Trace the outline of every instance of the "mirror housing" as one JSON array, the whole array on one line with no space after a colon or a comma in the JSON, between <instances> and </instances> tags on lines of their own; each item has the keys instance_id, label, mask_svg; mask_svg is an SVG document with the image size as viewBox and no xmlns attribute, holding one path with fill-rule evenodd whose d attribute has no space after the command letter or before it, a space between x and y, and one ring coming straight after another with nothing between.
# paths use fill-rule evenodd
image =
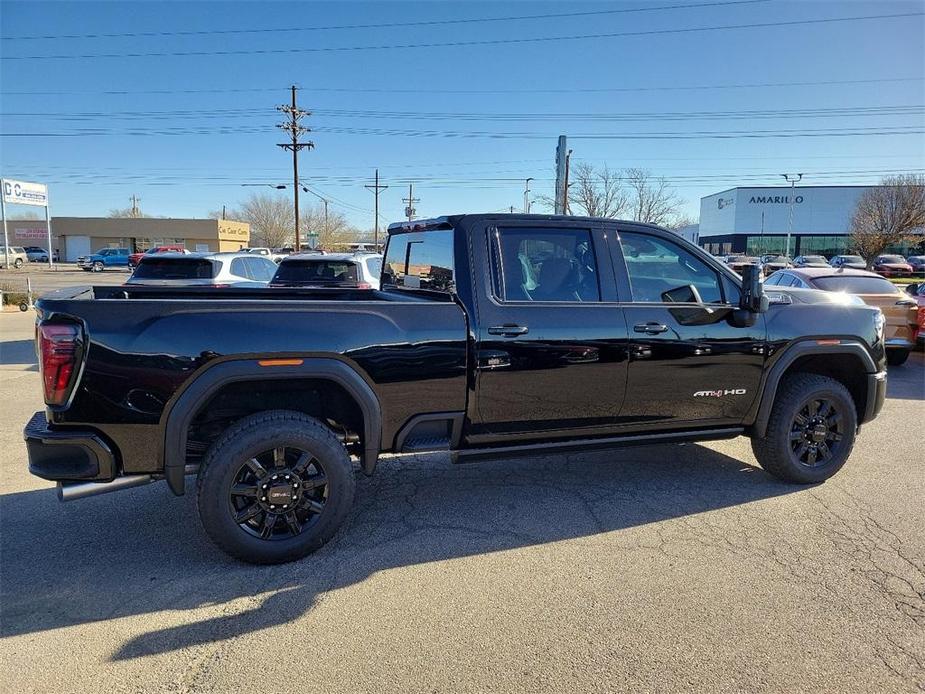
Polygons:
<instances>
[{"instance_id":1,"label":"mirror housing","mask_svg":"<svg viewBox=\"0 0 925 694\"><path fill-rule=\"evenodd\" d=\"M743 266L742 277L742 289L740 303L740 309L754 314L763 313L768 310L769 303L768 299L764 294L760 276L760 270L758 266L753 264Z\"/></svg>"}]
</instances>

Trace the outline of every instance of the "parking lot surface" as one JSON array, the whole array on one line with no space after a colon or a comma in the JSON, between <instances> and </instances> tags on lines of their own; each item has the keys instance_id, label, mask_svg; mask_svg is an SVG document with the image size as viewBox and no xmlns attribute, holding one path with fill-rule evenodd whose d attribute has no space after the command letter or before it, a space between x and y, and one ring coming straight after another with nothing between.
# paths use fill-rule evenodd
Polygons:
<instances>
[{"instance_id":1,"label":"parking lot surface","mask_svg":"<svg viewBox=\"0 0 925 694\"><path fill-rule=\"evenodd\" d=\"M19 291L26 291L28 277L36 297L45 292L66 287L84 285L116 285L124 283L129 276L128 269L110 269L97 273L87 272L77 267L75 263L62 262L50 268L44 263L30 263L19 269L0 270L0 285Z\"/></svg>"},{"instance_id":2,"label":"parking lot surface","mask_svg":"<svg viewBox=\"0 0 925 694\"><path fill-rule=\"evenodd\" d=\"M747 439L454 465L443 455L383 459L373 479L359 476L355 513L331 543L306 560L278 567L253 567L234 562L210 545L199 528L194 496L174 497L160 484L62 505L49 484L28 474L21 427L42 405L32 346L32 314L0 314L0 518L0 623L0 669L8 692L364 691L915 691L925 688L925 483L922 430L925 422L925 360L920 352L889 374L889 397L880 418L864 427L848 466L824 485L800 487L776 482L757 467Z\"/></svg>"}]
</instances>

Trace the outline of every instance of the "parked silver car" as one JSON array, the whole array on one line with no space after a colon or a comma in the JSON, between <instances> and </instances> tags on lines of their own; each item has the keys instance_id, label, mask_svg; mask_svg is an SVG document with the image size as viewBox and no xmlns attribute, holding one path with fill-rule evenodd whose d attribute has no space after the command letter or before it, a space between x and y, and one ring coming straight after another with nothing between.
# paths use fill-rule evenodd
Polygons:
<instances>
[{"instance_id":1,"label":"parked silver car","mask_svg":"<svg viewBox=\"0 0 925 694\"><path fill-rule=\"evenodd\" d=\"M0 267L6 267L6 263L9 262L10 266L19 269L26 263L30 261L23 247L12 246L8 249L4 246L0 246ZM9 261L6 260L9 256Z\"/></svg>"},{"instance_id":2,"label":"parked silver car","mask_svg":"<svg viewBox=\"0 0 925 694\"><path fill-rule=\"evenodd\" d=\"M144 255L125 285L166 286L211 286L262 287L267 285L277 269L276 263L264 256L245 253L193 253L189 254L171 253Z\"/></svg>"}]
</instances>

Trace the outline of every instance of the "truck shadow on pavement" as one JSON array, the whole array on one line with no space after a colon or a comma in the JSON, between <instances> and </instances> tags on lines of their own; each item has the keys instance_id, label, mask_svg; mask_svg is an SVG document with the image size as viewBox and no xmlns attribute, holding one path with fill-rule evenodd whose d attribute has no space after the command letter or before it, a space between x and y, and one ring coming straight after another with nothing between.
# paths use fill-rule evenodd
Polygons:
<instances>
[{"instance_id":1,"label":"truck shadow on pavement","mask_svg":"<svg viewBox=\"0 0 925 694\"><path fill-rule=\"evenodd\" d=\"M224 640L295 621L310 611L317 598L325 592L355 584L379 571L607 533L800 491L807 488L779 483L755 467L699 445L642 448L453 466L441 455L383 459L373 479L359 475L355 512L331 543L299 563L258 568L233 561L210 545L199 527L194 497L172 497L162 483L60 506L51 489L0 496L4 521L0 594L3 637L151 614L149 624L176 623L132 636L111 657L117 661ZM157 615L168 610L182 615Z\"/></svg>"},{"instance_id":2,"label":"truck shadow on pavement","mask_svg":"<svg viewBox=\"0 0 925 694\"><path fill-rule=\"evenodd\" d=\"M19 365L26 367L30 370L38 370L36 359L35 344L33 340L17 340L13 341L6 341L0 342L0 365L5 366Z\"/></svg>"}]
</instances>

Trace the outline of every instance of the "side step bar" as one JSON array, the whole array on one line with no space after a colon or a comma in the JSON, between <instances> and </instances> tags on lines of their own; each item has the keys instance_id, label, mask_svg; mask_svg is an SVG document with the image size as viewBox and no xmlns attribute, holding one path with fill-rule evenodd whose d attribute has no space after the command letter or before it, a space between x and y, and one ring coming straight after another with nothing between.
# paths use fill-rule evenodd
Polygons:
<instances>
[{"instance_id":1,"label":"side step bar","mask_svg":"<svg viewBox=\"0 0 925 694\"><path fill-rule=\"evenodd\" d=\"M451 454L453 463L465 463L491 459L585 451L602 450L651 444L708 441L734 438L744 433L744 427L733 427L717 429L654 434L644 434L602 438L584 439L495 447L478 448L457 450Z\"/></svg>"},{"instance_id":2,"label":"side step bar","mask_svg":"<svg viewBox=\"0 0 925 694\"><path fill-rule=\"evenodd\" d=\"M163 475L140 474L142 475L127 475L116 478L109 482L57 482L57 495L61 502L72 501L109 493L146 485L150 483L164 479ZM199 465L186 465L185 474L189 475L198 474Z\"/></svg>"}]
</instances>

